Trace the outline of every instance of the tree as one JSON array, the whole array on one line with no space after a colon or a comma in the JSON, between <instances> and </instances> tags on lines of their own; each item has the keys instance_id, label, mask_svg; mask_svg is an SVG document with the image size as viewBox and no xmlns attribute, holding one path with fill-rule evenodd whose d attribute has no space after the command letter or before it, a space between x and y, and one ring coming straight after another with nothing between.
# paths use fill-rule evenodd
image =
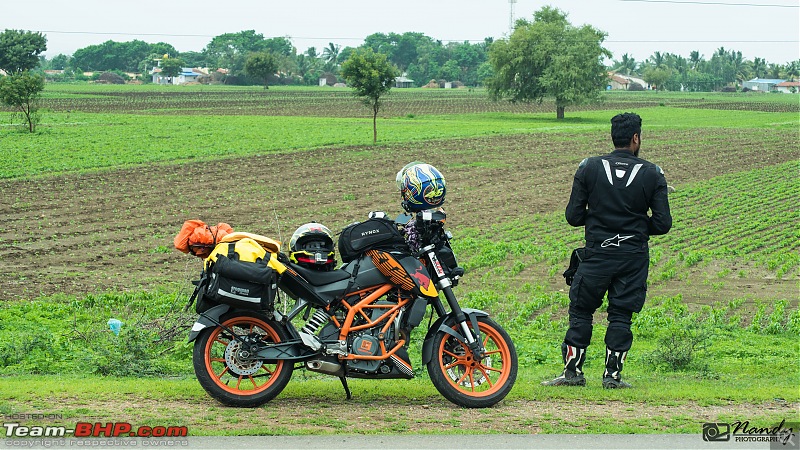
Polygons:
<instances>
[{"instance_id":1,"label":"tree","mask_svg":"<svg viewBox=\"0 0 800 450\"><path fill-rule=\"evenodd\" d=\"M547 6L535 13L533 22L522 19L517 21L515 29L509 39L495 41L489 49L489 60L496 74L488 82L489 95L495 100L504 98L514 102L542 101L545 96L555 97L557 118L563 119L565 106L597 101L608 77L602 61L603 57L611 57L611 53L600 45L607 34L587 25L577 28L570 24L565 13L558 9Z\"/></svg>"},{"instance_id":2,"label":"tree","mask_svg":"<svg viewBox=\"0 0 800 450\"><path fill-rule=\"evenodd\" d=\"M244 70L249 76L263 80L264 89L268 89L268 78L275 74L278 65L276 56L270 51L262 51L264 52L254 53L249 56L245 64Z\"/></svg>"},{"instance_id":3,"label":"tree","mask_svg":"<svg viewBox=\"0 0 800 450\"><path fill-rule=\"evenodd\" d=\"M755 78L761 78L766 69L766 62L764 58L755 57L752 63L751 67L753 74Z\"/></svg>"},{"instance_id":4,"label":"tree","mask_svg":"<svg viewBox=\"0 0 800 450\"><path fill-rule=\"evenodd\" d=\"M785 70L786 72L786 76L794 80L800 75L800 60L796 60L786 64Z\"/></svg>"},{"instance_id":5,"label":"tree","mask_svg":"<svg viewBox=\"0 0 800 450\"><path fill-rule=\"evenodd\" d=\"M309 56L308 54L298 54L296 57L296 63L298 74L301 78L303 84L310 85L316 85L322 73L320 66L320 62L317 58Z\"/></svg>"},{"instance_id":6,"label":"tree","mask_svg":"<svg viewBox=\"0 0 800 450\"><path fill-rule=\"evenodd\" d=\"M73 67L81 67L89 71L101 71L118 70L126 72L134 72L142 68L142 62L152 54L161 55L168 54L173 57L179 54L171 44L163 43L150 44L140 40L135 40L127 42L117 42L109 40L101 44L88 46L75 51L71 63Z\"/></svg>"},{"instance_id":7,"label":"tree","mask_svg":"<svg viewBox=\"0 0 800 450\"><path fill-rule=\"evenodd\" d=\"M672 70L668 68L664 67L649 67L643 72L643 77L646 82L650 84L658 90L664 90L664 84L669 80L672 75Z\"/></svg>"},{"instance_id":8,"label":"tree","mask_svg":"<svg viewBox=\"0 0 800 450\"><path fill-rule=\"evenodd\" d=\"M749 71L748 65L746 63L741 52L739 51L731 51L728 56L730 66L733 72L735 81L742 82L746 79L748 79Z\"/></svg>"},{"instance_id":9,"label":"tree","mask_svg":"<svg viewBox=\"0 0 800 450\"><path fill-rule=\"evenodd\" d=\"M42 52L46 51L46 37L39 32L6 29L4 32L0 33L0 68L10 75L19 74L27 70L31 70L37 67L40 62L39 57Z\"/></svg>"},{"instance_id":10,"label":"tree","mask_svg":"<svg viewBox=\"0 0 800 450\"><path fill-rule=\"evenodd\" d=\"M460 80L461 78L461 69L459 66L457 61L453 60L449 60L441 67L437 75L437 78L453 81Z\"/></svg>"},{"instance_id":11,"label":"tree","mask_svg":"<svg viewBox=\"0 0 800 450\"><path fill-rule=\"evenodd\" d=\"M277 56L278 55L290 57L296 55L296 50L289 39L290 38L284 37L276 37L274 38L266 39L263 44L263 50L271 52Z\"/></svg>"},{"instance_id":12,"label":"tree","mask_svg":"<svg viewBox=\"0 0 800 450\"><path fill-rule=\"evenodd\" d=\"M665 56L660 52L658 51L654 52L654 53L649 60L652 65L656 68L661 68L666 65L665 64Z\"/></svg>"},{"instance_id":13,"label":"tree","mask_svg":"<svg viewBox=\"0 0 800 450\"><path fill-rule=\"evenodd\" d=\"M329 70L334 70L337 66L340 51L341 47L331 42L323 50L322 58L326 61L326 68Z\"/></svg>"},{"instance_id":14,"label":"tree","mask_svg":"<svg viewBox=\"0 0 800 450\"><path fill-rule=\"evenodd\" d=\"M388 93L394 84L396 78L399 74L398 69L388 61L386 55L374 52L371 48L356 49L347 60L341 65L341 73L348 85L353 89L356 96L361 97L363 102L373 110L373 143L377 143L377 117L381 104L381 98Z\"/></svg>"},{"instance_id":15,"label":"tree","mask_svg":"<svg viewBox=\"0 0 800 450\"><path fill-rule=\"evenodd\" d=\"M339 50L339 54L337 60L340 61L344 61L348 59L352 54L355 50L355 48L353 47L347 46Z\"/></svg>"},{"instance_id":16,"label":"tree","mask_svg":"<svg viewBox=\"0 0 800 450\"><path fill-rule=\"evenodd\" d=\"M189 51L185 52L181 52L176 56L183 60L186 67L206 67L207 65L205 58L207 57L203 53L194 51ZM152 65L152 60L148 63Z\"/></svg>"},{"instance_id":17,"label":"tree","mask_svg":"<svg viewBox=\"0 0 800 450\"><path fill-rule=\"evenodd\" d=\"M70 56L62 54L58 54L51 59L48 63L49 69L54 70L63 70L67 69L70 63Z\"/></svg>"},{"instance_id":18,"label":"tree","mask_svg":"<svg viewBox=\"0 0 800 450\"><path fill-rule=\"evenodd\" d=\"M625 53L620 61L616 61L612 69L621 74L626 75L632 75L636 73L638 64L634 58Z\"/></svg>"},{"instance_id":19,"label":"tree","mask_svg":"<svg viewBox=\"0 0 800 450\"><path fill-rule=\"evenodd\" d=\"M770 63L767 69L766 74L767 77L776 79L780 78L781 65L779 64L774 63Z\"/></svg>"},{"instance_id":20,"label":"tree","mask_svg":"<svg viewBox=\"0 0 800 450\"><path fill-rule=\"evenodd\" d=\"M38 101L40 97L40 93L44 90L44 77L40 75L35 75L26 70L20 73L14 73L8 76L0 77L0 102L18 109L25 116L29 131L33 133L38 120Z\"/></svg>"},{"instance_id":21,"label":"tree","mask_svg":"<svg viewBox=\"0 0 800 450\"><path fill-rule=\"evenodd\" d=\"M179 58L164 58L161 63L160 67L162 76L169 77L171 82L174 83L173 79L181 74L183 66L183 61Z\"/></svg>"},{"instance_id":22,"label":"tree","mask_svg":"<svg viewBox=\"0 0 800 450\"><path fill-rule=\"evenodd\" d=\"M690 53L689 60L691 64L691 69L696 71L699 67L701 61L703 61L703 56L698 52L700 51L691 51Z\"/></svg>"},{"instance_id":23,"label":"tree","mask_svg":"<svg viewBox=\"0 0 800 450\"><path fill-rule=\"evenodd\" d=\"M239 75L243 69L246 58L250 53L263 51L267 49L267 40L264 39L263 35L252 30L247 30L236 33L227 33L214 37L203 51L207 58L207 62L214 68L224 68L229 69L231 75Z\"/></svg>"}]
</instances>

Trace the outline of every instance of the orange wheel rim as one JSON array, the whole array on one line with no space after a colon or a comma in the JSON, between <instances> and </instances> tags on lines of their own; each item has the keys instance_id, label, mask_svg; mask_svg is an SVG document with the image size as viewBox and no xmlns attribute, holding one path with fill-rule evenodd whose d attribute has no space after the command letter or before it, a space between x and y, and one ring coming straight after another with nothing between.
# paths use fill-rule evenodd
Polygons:
<instances>
[{"instance_id":1,"label":"orange wheel rim","mask_svg":"<svg viewBox=\"0 0 800 450\"><path fill-rule=\"evenodd\" d=\"M230 393L238 395L252 395L257 394L269 388L276 380L276 374L281 372L284 362L280 361L275 364L267 364L260 361L243 360L237 356L238 346L242 345L235 340L220 326L213 330L206 344L204 355L205 363L209 375L218 387ZM235 331L237 335L247 334L258 336L263 342L279 342L280 338L273 328L260 319L237 317L224 322L224 326Z\"/></svg>"},{"instance_id":2,"label":"orange wheel rim","mask_svg":"<svg viewBox=\"0 0 800 450\"><path fill-rule=\"evenodd\" d=\"M495 328L483 323L478 323L485 350L484 356L479 360L475 360L466 343L460 341L449 335L442 341L438 350L438 357L440 369L451 386L472 397L482 397L492 395L504 386L511 372L511 351L502 336Z\"/></svg>"}]
</instances>

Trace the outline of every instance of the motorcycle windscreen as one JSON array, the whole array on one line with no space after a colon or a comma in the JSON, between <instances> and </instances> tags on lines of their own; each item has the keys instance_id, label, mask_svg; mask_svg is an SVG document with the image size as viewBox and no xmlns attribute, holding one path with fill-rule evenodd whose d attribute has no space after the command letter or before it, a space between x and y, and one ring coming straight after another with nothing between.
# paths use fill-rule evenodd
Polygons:
<instances>
[{"instance_id":1,"label":"motorcycle windscreen","mask_svg":"<svg viewBox=\"0 0 800 450\"><path fill-rule=\"evenodd\" d=\"M432 297L438 297L438 292L425 266L417 259L409 255L399 255L380 250L371 250L366 253L372 258L373 262L382 274L389 278L391 282L402 288L403 290L410 291L419 296Z\"/></svg>"}]
</instances>

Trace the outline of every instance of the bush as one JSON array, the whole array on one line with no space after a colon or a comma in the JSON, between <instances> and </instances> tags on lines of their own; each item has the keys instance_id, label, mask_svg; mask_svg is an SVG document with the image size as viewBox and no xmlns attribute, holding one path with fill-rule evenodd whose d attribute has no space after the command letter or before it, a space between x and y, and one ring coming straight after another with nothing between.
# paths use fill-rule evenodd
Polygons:
<instances>
[{"instance_id":1,"label":"bush","mask_svg":"<svg viewBox=\"0 0 800 450\"><path fill-rule=\"evenodd\" d=\"M643 91L645 90L643 86L640 84L635 82L631 82L628 87L628 91Z\"/></svg>"},{"instance_id":2,"label":"bush","mask_svg":"<svg viewBox=\"0 0 800 450\"><path fill-rule=\"evenodd\" d=\"M663 334L657 340L657 349L644 356L647 362L655 366L664 366L672 370L684 370L691 367L699 353L709 347L713 332L703 327L702 322L697 316L693 314L673 324L665 329ZM701 363L698 367L702 370L707 370L707 364Z\"/></svg>"},{"instance_id":3,"label":"bush","mask_svg":"<svg viewBox=\"0 0 800 450\"><path fill-rule=\"evenodd\" d=\"M62 297L41 299L29 302L10 303L0 306L0 375L76 373L121 376L183 375L191 371L191 347L184 344L189 329L194 320L194 314L183 311L184 293L122 293L111 293L74 298ZM118 318L124 323L118 336L110 332L107 321L110 317Z\"/></svg>"},{"instance_id":4,"label":"bush","mask_svg":"<svg viewBox=\"0 0 800 450\"><path fill-rule=\"evenodd\" d=\"M109 84L125 84L125 79L120 75L116 73L112 72L103 72L96 81Z\"/></svg>"}]
</instances>

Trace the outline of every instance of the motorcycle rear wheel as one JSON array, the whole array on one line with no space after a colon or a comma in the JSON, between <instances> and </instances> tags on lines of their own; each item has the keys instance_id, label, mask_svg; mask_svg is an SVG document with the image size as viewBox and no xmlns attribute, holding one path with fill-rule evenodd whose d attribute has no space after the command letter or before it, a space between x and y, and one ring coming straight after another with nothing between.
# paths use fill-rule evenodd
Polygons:
<instances>
[{"instance_id":1,"label":"motorcycle rear wheel","mask_svg":"<svg viewBox=\"0 0 800 450\"><path fill-rule=\"evenodd\" d=\"M242 344L231 336L224 328L218 326L202 330L195 342L193 352L193 365L198 381L209 395L223 404L236 407L257 407L271 400L281 392L290 380L294 365L288 361L267 362L243 358L240 352ZM236 311L222 316L219 321L238 336L248 337L254 341L272 343L285 341L289 338L283 328L259 314L252 312Z\"/></svg>"},{"instance_id":2,"label":"motorcycle rear wheel","mask_svg":"<svg viewBox=\"0 0 800 450\"><path fill-rule=\"evenodd\" d=\"M478 317L478 324L485 353L481 360L475 360L466 343L446 333L440 332L434 338L433 344L434 354L427 366L433 384L444 397L457 405L468 408L483 408L492 406L503 399L515 384L518 366L516 350L510 337L504 329L488 317Z\"/></svg>"}]
</instances>

